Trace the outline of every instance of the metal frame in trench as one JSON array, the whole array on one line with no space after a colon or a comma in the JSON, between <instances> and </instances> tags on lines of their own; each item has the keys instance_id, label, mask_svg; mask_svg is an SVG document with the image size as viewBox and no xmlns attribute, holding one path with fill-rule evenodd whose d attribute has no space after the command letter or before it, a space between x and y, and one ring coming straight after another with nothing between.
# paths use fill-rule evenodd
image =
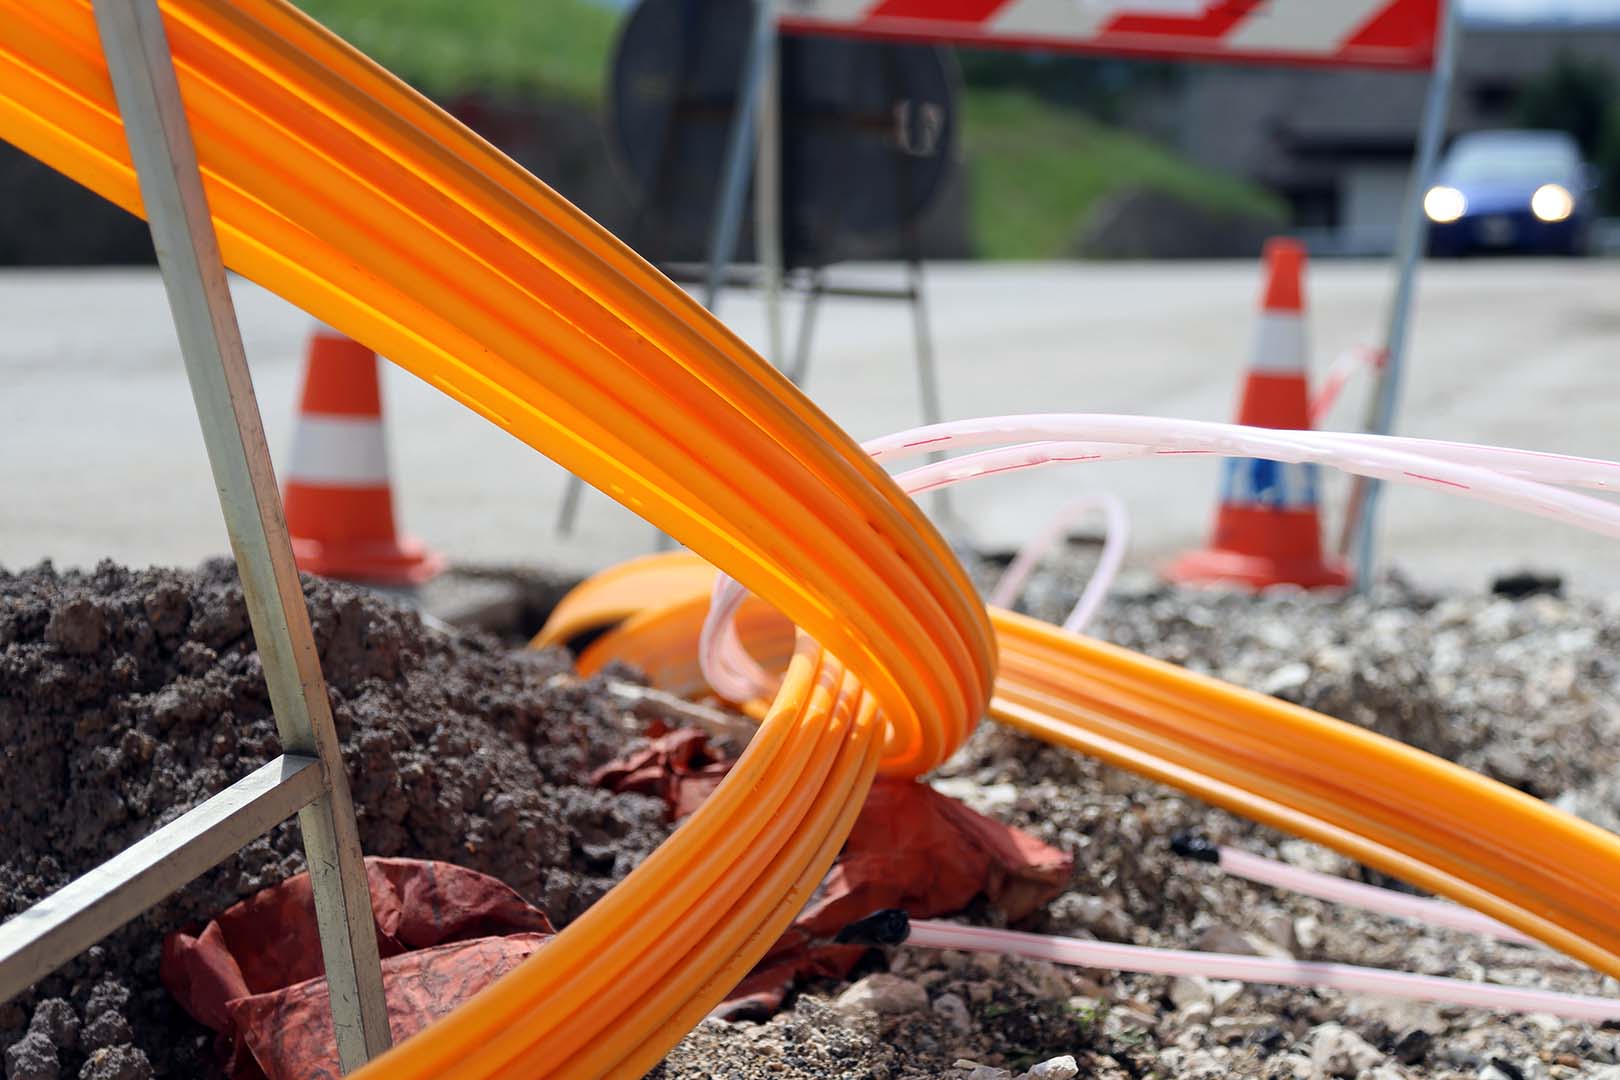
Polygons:
<instances>
[{"instance_id":1,"label":"metal frame in trench","mask_svg":"<svg viewBox=\"0 0 1620 1080\"><path fill-rule=\"evenodd\" d=\"M275 716L283 754L0 926L0 1002L8 1000L292 815L297 815L311 877L340 1065L348 1073L388 1048L391 1041L372 911L354 810L306 606L225 273L157 0L94 0L94 12L130 148Z\"/></svg>"}]
</instances>

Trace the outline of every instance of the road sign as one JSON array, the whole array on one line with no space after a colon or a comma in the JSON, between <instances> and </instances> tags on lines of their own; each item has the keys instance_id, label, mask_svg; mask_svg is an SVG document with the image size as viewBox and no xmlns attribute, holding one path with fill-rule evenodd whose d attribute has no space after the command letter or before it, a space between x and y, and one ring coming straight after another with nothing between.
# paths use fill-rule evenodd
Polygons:
<instances>
[{"instance_id":1,"label":"road sign","mask_svg":"<svg viewBox=\"0 0 1620 1080\"><path fill-rule=\"evenodd\" d=\"M1432 67L1440 0L783 0L780 24L788 32L836 34L1002 48L1025 48L1150 57L1424 69Z\"/></svg>"},{"instance_id":2,"label":"road sign","mask_svg":"<svg viewBox=\"0 0 1620 1080\"><path fill-rule=\"evenodd\" d=\"M787 268L818 266L851 258L915 258L917 225L939 197L955 161L957 74L947 50L929 44L840 40L820 36L783 39L777 60L779 94L781 234ZM750 0L642 0L625 22L610 79L612 140L634 189L638 213L626 239L654 263L702 260L708 253L717 173L737 111L738 81L749 48Z\"/></svg>"}]
</instances>

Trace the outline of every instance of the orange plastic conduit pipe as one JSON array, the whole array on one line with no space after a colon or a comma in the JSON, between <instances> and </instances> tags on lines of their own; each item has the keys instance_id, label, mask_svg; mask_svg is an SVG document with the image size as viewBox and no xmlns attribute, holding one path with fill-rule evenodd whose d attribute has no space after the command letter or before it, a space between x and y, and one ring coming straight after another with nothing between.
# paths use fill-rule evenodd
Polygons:
<instances>
[{"instance_id":1,"label":"orange plastic conduit pipe","mask_svg":"<svg viewBox=\"0 0 1620 1080\"><path fill-rule=\"evenodd\" d=\"M279 0L174 0L161 4L226 264L377 350L560 462L746 583L850 666L834 695L817 678L836 663L806 638L754 743L716 795L657 853L532 960L465 1008L370 1066L367 1076L536 1076L570 1066L570 1053L594 1041L616 1064L661 1052L772 943L764 931L739 939L729 919L744 911L771 925L818 881L875 769L915 774L948 756L983 711L995 665L989 622L938 534L867 456L771 368L626 247L420 97ZM0 0L0 135L135 213L142 209L88 2ZM638 971L686 996L653 1004L612 989ZM593 994L623 1007L586 1007Z\"/></svg>"},{"instance_id":2,"label":"orange plastic conduit pipe","mask_svg":"<svg viewBox=\"0 0 1620 1080\"><path fill-rule=\"evenodd\" d=\"M1009 612L991 608L1002 657L990 715L1002 723L1187 791L1244 816L1323 843L1368 864L1485 912L1611 975L1620 970L1620 931L1610 915L1620 891L1620 837L1492 780L1370 731ZM587 674L611 659L623 659L669 680L662 688L688 695L705 690L694 654L709 596L688 553L672 553L615 571L616 588L630 584L668 606L639 613L592 644L578 664ZM789 627L782 615L747 606L737 625L744 641L767 668L780 664ZM570 595L567 622L550 623L535 640L542 644L610 621L594 603L594 578Z\"/></svg>"}]
</instances>

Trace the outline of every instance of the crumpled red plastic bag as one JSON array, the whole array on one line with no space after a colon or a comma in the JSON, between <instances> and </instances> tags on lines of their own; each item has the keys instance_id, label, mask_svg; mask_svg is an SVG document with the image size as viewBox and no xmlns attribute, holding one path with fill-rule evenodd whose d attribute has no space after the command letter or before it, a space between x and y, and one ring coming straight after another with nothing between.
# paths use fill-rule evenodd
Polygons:
<instances>
[{"instance_id":1,"label":"crumpled red plastic bag","mask_svg":"<svg viewBox=\"0 0 1620 1080\"><path fill-rule=\"evenodd\" d=\"M1060 892L1072 873L1073 858L1018 829L980 814L922 783L896 778L878 778L839 857L806 910L714 1014L730 1019L757 1018L777 1010L796 980L819 977L842 978L867 951L865 946L826 944L840 929L883 908L898 908L919 919L959 912L981 893L1012 922L1030 915Z\"/></svg>"},{"instance_id":2,"label":"crumpled red plastic bag","mask_svg":"<svg viewBox=\"0 0 1620 1080\"><path fill-rule=\"evenodd\" d=\"M656 737L640 750L597 769L591 776L591 783L618 793L631 792L661 797L669 808L671 821L680 820L692 812L713 792L733 764L732 760L715 755L708 746L708 734L699 729L683 728Z\"/></svg>"},{"instance_id":3,"label":"crumpled red plastic bag","mask_svg":"<svg viewBox=\"0 0 1620 1080\"><path fill-rule=\"evenodd\" d=\"M332 1030L328 984L324 978L306 980L274 992L235 999L226 1005L233 1031L239 1035L227 1073L235 1080L338 1080L341 1075ZM381 962L392 1040L397 1044L448 1013L521 963L552 937L550 933L518 933L507 936L479 938L396 955Z\"/></svg>"},{"instance_id":4,"label":"crumpled red plastic bag","mask_svg":"<svg viewBox=\"0 0 1620 1080\"><path fill-rule=\"evenodd\" d=\"M926 918L959 911L981 893L1012 922L1027 917L1059 893L1073 871L1073 858L1021 830L979 813L923 783L894 778L879 778L872 788L841 854L810 905L794 925L825 936L882 908L902 908L915 917Z\"/></svg>"},{"instance_id":5,"label":"crumpled red plastic bag","mask_svg":"<svg viewBox=\"0 0 1620 1080\"><path fill-rule=\"evenodd\" d=\"M160 975L166 987L192 1016L220 1034L220 1051L232 1080L292 1080L339 1075L309 876L300 874L230 907L195 937L181 931L165 939ZM545 915L495 878L451 864L418 860L369 858L365 859L392 1031L396 1041L411 1035L520 963L555 932Z\"/></svg>"},{"instance_id":6,"label":"crumpled red plastic bag","mask_svg":"<svg viewBox=\"0 0 1620 1080\"><path fill-rule=\"evenodd\" d=\"M868 947L825 943L842 928L883 908L902 908L912 917L927 918L959 912L981 893L1012 922L1028 916L1060 892L1072 873L1073 858L1016 828L987 817L921 783L897 778L877 779L839 857L805 911L715 1013L726 1018L760 1017L776 1010L797 978L842 977L857 963ZM706 743L706 735L696 729L683 729L663 737L638 755L598 770L598 782L617 791L634 790L663 796L677 818L695 807L732 764L693 746ZM678 762L703 760L701 788Z\"/></svg>"}]
</instances>

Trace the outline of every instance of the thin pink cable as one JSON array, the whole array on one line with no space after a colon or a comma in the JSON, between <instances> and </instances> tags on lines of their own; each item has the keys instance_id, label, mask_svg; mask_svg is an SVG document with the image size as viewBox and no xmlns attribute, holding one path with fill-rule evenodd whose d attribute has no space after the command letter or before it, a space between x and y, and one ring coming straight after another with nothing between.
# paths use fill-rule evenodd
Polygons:
<instances>
[{"instance_id":1,"label":"thin pink cable","mask_svg":"<svg viewBox=\"0 0 1620 1080\"><path fill-rule=\"evenodd\" d=\"M1103 444L1120 441L1136 447L1131 457L1152 453L1201 452L1222 454L1220 434L1233 431L1274 431L1279 434L1337 443L1343 446L1371 445L1412 452L1458 464L1487 466L1513 476L1550 483L1609 491L1620 490L1620 463L1577 456L1440 440L1339 432L1290 431L1250 428L1213 422L1100 414L1025 414L961 420L911 429L868 441L864 446L874 458L899 459L921 453L951 449L971 449L1031 440L1047 442L1085 440ZM1138 426L1131 436L1119 441L1101 436L1099 426L1117 421ZM1142 439L1139 425L1152 425L1167 436L1166 446L1155 448ZM1085 435L1054 432L1048 422L1066 420L1084 426ZM1089 449L1103 453L1113 448L1097 444Z\"/></svg>"},{"instance_id":2,"label":"thin pink cable","mask_svg":"<svg viewBox=\"0 0 1620 1080\"><path fill-rule=\"evenodd\" d=\"M1620 537L1620 507L1530 478L1545 475L1554 482L1609 487L1620 477L1620 464L1592 459L1424 440L1257 428L1213 422L1104 414L1031 414L955 421L900 432L864 443L872 457L896 460L946 449L993 448L909 470L895 478L908 493L916 494L973 479L1047 465L1159 455L1209 454L1325 464L1359 475L1434 488L1557 520L1603 534ZM768 691L769 683L754 684L738 676L748 665L723 653L736 636L722 631L746 594L739 584L723 576L717 580L699 663L717 693L742 701Z\"/></svg>"},{"instance_id":3,"label":"thin pink cable","mask_svg":"<svg viewBox=\"0 0 1620 1080\"><path fill-rule=\"evenodd\" d=\"M1486 915L1452 903L1411 895L1297 867L1235 848L1220 845L1217 865L1226 872L1255 882L1343 905L1409 919L1426 924L1528 945L1540 945L1535 939Z\"/></svg>"},{"instance_id":4,"label":"thin pink cable","mask_svg":"<svg viewBox=\"0 0 1620 1080\"><path fill-rule=\"evenodd\" d=\"M1421 453L1456 463L1492 468L1507 475L1563 486L1578 487L1611 492L1620 491L1620 463L1600 459L1440 440L1329 431L1314 433L1329 440L1351 445L1366 443Z\"/></svg>"},{"instance_id":5,"label":"thin pink cable","mask_svg":"<svg viewBox=\"0 0 1620 1080\"><path fill-rule=\"evenodd\" d=\"M1063 625L1070 633L1079 633L1090 620L1100 606L1118 573L1128 542L1129 519L1122 501L1113 493L1103 491L1082 495L1061 509L1046 526L1021 549L1003 573L992 590L988 601L991 605L1009 608L1013 605L1042 556L1061 540L1070 526L1080 515L1096 509L1102 510L1105 520L1104 544L1093 573Z\"/></svg>"},{"instance_id":6,"label":"thin pink cable","mask_svg":"<svg viewBox=\"0 0 1620 1080\"><path fill-rule=\"evenodd\" d=\"M746 702L756 698L773 696L774 681L743 646L736 631L735 613L748 594L739 588L730 588L735 582L726 575L717 573L711 595L710 608L700 631L699 656L703 678L718 696L734 702Z\"/></svg>"},{"instance_id":7,"label":"thin pink cable","mask_svg":"<svg viewBox=\"0 0 1620 1080\"><path fill-rule=\"evenodd\" d=\"M1173 454L1218 455L1325 464L1362 475L1438 488L1620 537L1620 507L1548 485L1563 484L1613 490L1620 487L1620 463L1465 444L1316 432L1285 432L1203 422L1102 415L1039 415L952 422L900 433L866 444L871 456L894 459L941 450L997 447L908 471L895 478L910 494L1004 472L1062 463ZM1620 1019L1620 1002L1593 997L1529 990L1351 966L1126 946L927 922L912 923L912 944L1024 955L1073 965L1343 989L1498 1009L1548 1012L1584 1020ZM743 701L769 689L762 672L737 639L732 619L746 592L724 576L718 578L703 638L701 664L716 691ZM1265 873L1237 851L1231 865ZM1422 917L1451 919L1455 913L1424 910ZM1388 900L1357 892L1357 902Z\"/></svg>"},{"instance_id":8,"label":"thin pink cable","mask_svg":"<svg viewBox=\"0 0 1620 1080\"><path fill-rule=\"evenodd\" d=\"M1259 428L1203 421L1103 414L1030 414L957 421L922 427L873 440L865 445L874 458L894 460L929 451L1004 447L1010 455L1018 446L1030 453L1036 444L1061 444L1047 453L1060 460L1098 460L1155 455L1198 454L1267 458L1284 462L1313 462L1376 478L1476 492L1475 496L1579 525L1603 502L1569 495L1550 506L1527 481L1620 490L1620 463L1560 455L1409 438ZM928 465L924 486L960 475L965 457Z\"/></svg>"},{"instance_id":9,"label":"thin pink cable","mask_svg":"<svg viewBox=\"0 0 1620 1080\"><path fill-rule=\"evenodd\" d=\"M1599 1022L1620 1019L1620 1001L1593 996L1528 989L1350 965L1126 945L967 926L931 920L911 921L907 945L1019 956L1072 966L1175 976L1195 976L1366 993L1505 1011L1549 1013L1580 1021Z\"/></svg>"},{"instance_id":10,"label":"thin pink cable","mask_svg":"<svg viewBox=\"0 0 1620 1080\"><path fill-rule=\"evenodd\" d=\"M1361 475L1436 487L1620 537L1620 507L1548 485L1569 484L1611 490L1620 485L1620 463L1454 443L1310 432L1282 432L1229 425L1135 417L1050 415L962 421L905 432L866 444L874 457L898 458L940 450L997 447L908 471L895 479L911 493L1011 471L1077 461L1116 460L1153 454L1212 454L1327 464ZM1589 1020L1620 1019L1620 1002L1349 966L1114 945L934 923L914 923L913 944L1017 953L1069 964L1355 990L1491 1008L1542 1011ZM704 636L702 661L706 677L718 677L740 701L769 689L763 673L741 647L731 621L746 592L723 576L717 581ZM1237 851L1233 865L1260 872ZM1448 919L1454 912L1422 912ZM1358 901L1387 900L1360 894Z\"/></svg>"}]
</instances>

